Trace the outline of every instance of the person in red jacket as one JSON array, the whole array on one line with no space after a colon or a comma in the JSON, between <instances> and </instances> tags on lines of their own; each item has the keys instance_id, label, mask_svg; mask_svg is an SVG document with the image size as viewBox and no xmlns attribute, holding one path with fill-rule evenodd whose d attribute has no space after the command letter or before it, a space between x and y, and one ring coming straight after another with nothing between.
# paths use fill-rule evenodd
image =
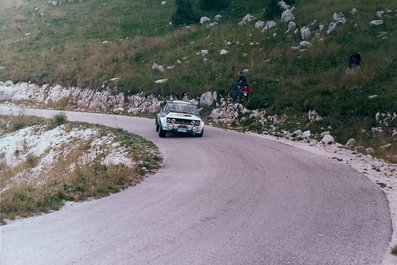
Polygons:
<instances>
[{"instance_id":1,"label":"person in red jacket","mask_svg":"<svg viewBox=\"0 0 397 265\"><path fill-rule=\"evenodd\" d=\"M236 102L240 102L241 98L243 98L248 101L251 97L252 93L252 90L248 84L245 76L240 72L238 72L238 78L237 80L231 87L233 91L233 101Z\"/></svg>"}]
</instances>

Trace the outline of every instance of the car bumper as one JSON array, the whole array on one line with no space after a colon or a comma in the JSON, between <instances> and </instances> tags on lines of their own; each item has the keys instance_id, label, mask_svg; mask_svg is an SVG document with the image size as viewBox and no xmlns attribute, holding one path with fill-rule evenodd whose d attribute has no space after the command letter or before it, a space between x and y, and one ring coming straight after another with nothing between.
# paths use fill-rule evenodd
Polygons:
<instances>
[{"instance_id":1,"label":"car bumper","mask_svg":"<svg viewBox=\"0 0 397 265\"><path fill-rule=\"evenodd\" d=\"M201 134L203 130L203 127L190 127L172 126L166 126L162 127L162 130L169 132L177 133L181 133L192 134L192 135L197 134Z\"/></svg>"}]
</instances>

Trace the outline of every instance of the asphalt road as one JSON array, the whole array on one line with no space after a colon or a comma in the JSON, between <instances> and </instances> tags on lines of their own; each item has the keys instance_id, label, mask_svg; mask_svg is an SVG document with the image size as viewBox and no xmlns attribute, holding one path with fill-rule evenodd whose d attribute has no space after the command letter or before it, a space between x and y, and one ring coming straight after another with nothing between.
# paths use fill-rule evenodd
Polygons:
<instances>
[{"instance_id":1,"label":"asphalt road","mask_svg":"<svg viewBox=\"0 0 397 265\"><path fill-rule=\"evenodd\" d=\"M298 264L373 265L381 263L391 237L391 218L386 196L363 175L344 164L253 135L246 135L226 130L207 127L203 138L183 137L159 138L154 127L154 120L110 115L67 112L68 119L99 123L125 129L150 139L160 148L165 160L164 167L144 180L141 184L105 198L74 204L52 213L18 221L1 227L1 264L13 265L22 264L58 264L107 264L170 264L174 265L209 264L213 265L238 264L256 264L271 265ZM25 113L53 117L54 111L30 110ZM0 113L7 111L0 108Z\"/></svg>"}]
</instances>

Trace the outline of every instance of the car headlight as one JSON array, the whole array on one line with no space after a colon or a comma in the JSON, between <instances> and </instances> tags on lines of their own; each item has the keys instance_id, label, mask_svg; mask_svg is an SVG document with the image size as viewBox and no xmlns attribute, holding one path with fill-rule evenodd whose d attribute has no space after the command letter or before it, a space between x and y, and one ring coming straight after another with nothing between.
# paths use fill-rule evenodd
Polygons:
<instances>
[{"instance_id":1,"label":"car headlight","mask_svg":"<svg viewBox=\"0 0 397 265\"><path fill-rule=\"evenodd\" d=\"M171 119L169 118L167 118L166 122L169 123L171 123Z\"/></svg>"},{"instance_id":2,"label":"car headlight","mask_svg":"<svg viewBox=\"0 0 397 265\"><path fill-rule=\"evenodd\" d=\"M177 120L173 119L171 121L172 123L176 123L174 122Z\"/></svg>"},{"instance_id":3,"label":"car headlight","mask_svg":"<svg viewBox=\"0 0 397 265\"><path fill-rule=\"evenodd\" d=\"M195 121L191 121L191 123L194 127L195 124Z\"/></svg>"},{"instance_id":4,"label":"car headlight","mask_svg":"<svg viewBox=\"0 0 397 265\"><path fill-rule=\"evenodd\" d=\"M201 125L200 124L200 121L196 121L195 124L197 126Z\"/></svg>"}]
</instances>

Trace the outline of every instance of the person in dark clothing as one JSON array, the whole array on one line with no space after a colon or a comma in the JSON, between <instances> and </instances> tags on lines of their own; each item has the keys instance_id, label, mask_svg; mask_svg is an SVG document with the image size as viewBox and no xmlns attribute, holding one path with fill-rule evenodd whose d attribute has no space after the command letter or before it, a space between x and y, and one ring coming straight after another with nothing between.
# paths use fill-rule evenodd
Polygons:
<instances>
[{"instance_id":1,"label":"person in dark clothing","mask_svg":"<svg viewBox=\"0 0 397 265\"><path fill-rule=\"evenodd\" d=\"M232 85L233 95L233 101L235 102L239 102L242 94L243 93L243 89L247 89L248 86L246 78L241 72L238 72L238 78L236 82Z\"/></svg>"},{"instance_id":2,"label":"person in dark clothing","mask_svg":"<svg viewBox=\"0 0 397 265\"><path fill-rule=\"evenodd\" d=\"M349 58L348 68L351 69L355 69L360 67L361 59L361 57L359 53L355 52L353 52L351 56Z\"/></svg>"}]
</instances>

